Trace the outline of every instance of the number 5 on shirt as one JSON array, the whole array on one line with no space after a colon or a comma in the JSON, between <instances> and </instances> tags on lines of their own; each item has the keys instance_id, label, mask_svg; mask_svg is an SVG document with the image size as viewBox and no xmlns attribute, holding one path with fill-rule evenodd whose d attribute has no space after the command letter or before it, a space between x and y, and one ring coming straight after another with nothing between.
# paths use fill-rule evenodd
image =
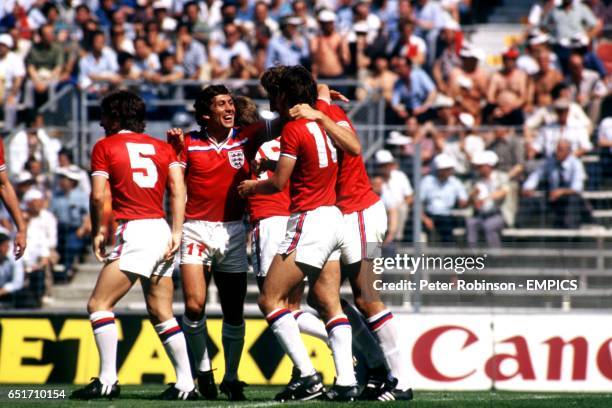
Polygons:
<instances>
[{"instance_id":1,"label":"number 5 on shirt","mask_svg":"<svg viewBox=\"0 0 612 408\"><path fill-rule=\"evenodd\" d=\"M156 154L155 147L151 144L127 143L126 144L130 161L130 165L133 171L132 174L133 181L141 188L154 188L158 178L158 173L155 164L151 158L147 157L143 157L143 155L151 156Z\"/></svg>"}]
</instances>

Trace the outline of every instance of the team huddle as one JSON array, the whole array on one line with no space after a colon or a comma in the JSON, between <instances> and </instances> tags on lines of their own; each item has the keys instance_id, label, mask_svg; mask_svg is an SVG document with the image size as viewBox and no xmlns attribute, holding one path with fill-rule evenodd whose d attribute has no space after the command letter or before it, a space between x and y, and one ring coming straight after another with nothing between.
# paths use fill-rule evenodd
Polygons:
<instances>
[{"instance_id":1,"label":"team huddle","mask_svg":"<svg viewBox=\"0 0 612 408\"><path fill-rule=\"evenodd\" d=\"M106 96L101 103L101 124L107 136L95 144L91 157L92 177L91 209L93 252L104 265L87 306L100 358L100 376L83 388L72 392L73 399L113 398L120 395L116 365L118 333L112 309L138 279L142 284L150 318L176 371L176 381L159 397L168 400L216 399L218 393L207 348L206 295L211 276L217 287L223 316L222 341L226 371L218 389L233 401L245 400L244 386L237 375L246 332L243 311L247 285L247 263L245 213L252 228L252 263L260 290L258 304L272 331L295 366L287 386L274 398L278 401L321 399L331 401L375 400L384 401L413 399L407 374L408 360L398 341L393 315L377 297L367 290L375 244L384 240L387 224L384 206L372 189L362 160L359 139L346 113L331 101L343 97L322 85L317 85L310 72L300 66L270 68L260 79L279 118L267 122L252 114L252 102L232 95L224 85L211 85L199 92L195 102L195 116L200 129L186 134L180 129L169 129L166 142L144 135L145 105L140 97L128 91L116 91ZM331 350L336 371L335 383L326 390L299 333L312 335L325 341ZM114 248L105 253L107 234L102 219L106 186L110 186L114 216L118 223ZM185 307L181 325L172 312L174 256L180 251L180 268ZM352 344L359 348L368 369L365 384L359 385L354 372ZM340 285L346 278L351 284L355 305L340 299ZM309 286L307 302L319 315L299 309L306 281ZM163 206L167 190L171 224L167 224Z\"/></svg>"}]
</instances>

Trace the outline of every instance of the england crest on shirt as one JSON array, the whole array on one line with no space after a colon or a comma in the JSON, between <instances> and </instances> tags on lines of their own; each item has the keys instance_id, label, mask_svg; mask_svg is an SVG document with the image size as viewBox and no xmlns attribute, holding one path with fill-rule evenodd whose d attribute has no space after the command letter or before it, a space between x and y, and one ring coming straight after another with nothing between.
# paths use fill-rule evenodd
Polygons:
<instances>
[{"instance_id":1,"label":"england crest on shirt","mask_svg":"<svg viewBox=\"0 0 612 408\"><path fill-rule=\"evenodd\" d=\"M239 150L230 150L228 153L228 159L231 166L236 169L240 169L244 164L245 159L243 151L241 149Z\"/></svg>"}]
</instances>

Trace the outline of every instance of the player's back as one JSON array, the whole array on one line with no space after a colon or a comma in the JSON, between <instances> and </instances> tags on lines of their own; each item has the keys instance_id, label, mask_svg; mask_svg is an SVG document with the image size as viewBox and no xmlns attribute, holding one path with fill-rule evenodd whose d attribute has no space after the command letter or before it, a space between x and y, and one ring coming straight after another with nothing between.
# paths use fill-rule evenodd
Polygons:
<instances>
[{"instance_id":1,"label":"player's back","mask_svg":"<svg viewBox=\"0 0 612 408\"><path fill-rule=\"evenodd\" d=\"M108 178L111 190L113 212L117 220L127 220L157 218L164 217L163 200L170 168L179 165L177 158L171 146L167 143L144 134L121 132L98 141L94 147L92 155L92 175L101 175Z\"/></svg>"},{"instance_id":2,"label":"player's back","mask_svg":"<svg viewBox=\"0 0 612 408\"><path fill-rule=\"evenodd\" d=\"M331 140L322 127L315 122L303 119L299 119L286 124L283 130L281 140L281 155L287 156L297 160L290 180L291 206L289 210L293 213L306 211L325 206L334 206L336 199L335 188L338 168L337 163L337 152Z\"/></svg>"},{"instance_id":3,"label":"player's back","mask_svg":"<svg viewBox=\"0 0 612 408\"><path fill-rule=\"evenodd\" d=\"M336 188L337 198L336 204L341 210L345 214L365 209L377 202L380 198L372 190L368 175L361 155L352 155L342 151L338 151L339 167L337 184ZM320 109L318 104L317 107L325 113L340 126L348 127L356 133L355 130L345 112L338 105L328 105L328 111Z\"/></svg>"}]
</instances>

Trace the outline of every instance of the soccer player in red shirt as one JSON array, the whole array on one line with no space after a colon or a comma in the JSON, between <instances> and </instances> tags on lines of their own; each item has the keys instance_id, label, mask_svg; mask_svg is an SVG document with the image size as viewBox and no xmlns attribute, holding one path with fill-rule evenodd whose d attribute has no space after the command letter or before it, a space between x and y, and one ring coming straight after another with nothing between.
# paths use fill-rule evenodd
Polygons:
<instances>
[{"instance_id":1,"label":"soccer player in red shirt","mask_svg":"<svg viewBox=\"0 0 612 408\"><path fill-rule=\"evenodd\" d=\"M212 85L199 92L195 102L195 116L201 130L183 135L180 129L168 130L168 139L181 151L180 159L185 169L187 189L186 220L184 224L181 248L181 273L185 307L183 322L188 342L195 358L199 389L205 399L215 399L217 395L212 369L206 346L207 333L205 307L207 287L212 273L218 289L223 315L222 339L225 359L225 374L219 389L231 400L244 400L243 383L238 378L238 369L244 343L245 328L243 314L247 277L246 231L243 221L246 205L246 200L238 195L237 185L251 176L248 158L252 156L256 141L255 134L242 132L234 126L236 112L231 93L224 85Z\"/></svg>"},{"instance_id":2,"label":"soccer player in red shirt","mask_svg":"<svg viewBox=\"0 0 612 408\"><path fill-rule=\"evenodd\" d=\"M17 230L14 240L14 253L16 260L23 256L26 246L26 226L19 206L19 202L14 189L7 175L7 168L4 157L4 146L2 142L0 142L0 199L7 209L13 220L16 226Z\"/></svg>"},{"instance_id":3,"label":"soccer player in red shirt","mask_svg":"<svg viewBox=\"0 0 612 408\"><path fill-rule=\"evenodd\" d=\"M279 401L312 399L324 393L320 374L316 372L300 337L298 324L287 307L287 298L307 274L311 285L310 303L315 305L326 324L337 373L336 381L332 389L325 394L328 399L349 401L356 398L358 390L352 364L351 329L347 318L342 312L339 296L340 273L322 273L321 269L332 253L341 245L342 215L334 205L336 200L335 187L337 175L337 152L328 136L317 123L302 119L285 124L281 137L281 155L274 174L267 180L247 180L240 184L240 193L245 196L256 194L272 194L283 190L290 178L291 212L285 238L272 262L258 302L278 340L292 360L299 375L294 376L284 390L275 397ZM317 98L317 88L311 74L302 67L288 67L282 77L277 105L282 117L288 118L290 107L300 103L306 103L313 106Z\"/></svg>"},{"instance_id":4,"label":"soccer player in red shirt","mask_svg":"<svg viewBox=\"0 0 612 408\"><path fill-rule=\"evenodd\" d=\"M118 334L112 309L139 278L143 287L150 318L175 368L177 381L161 394L161 399L176 400L192 400L198 397L191 374L185 338L173 314L172 307L173 288L172 277L174 256L179 247L185 207L185 191L182 172L175 153L169 144L144 134L145 105L140 97L128 91L117 91L106 96L101 103L101 124L107 136L95 144L92 154L92 189L90 201L91 211L93 251L97 259L105 262L87 306L100 358L100 376L84 387L72 393L72 398L79 399L110 398L119 396L120 391L117 381L116 359ZM105 251L106 231L101 224L107 180L111 191L113 212L118 224L115 248L107 255ZM172 229L166 223L162 200L167 187L170 192L170 203L172 215Z\"/></svg>"},{"instance_id":5,"label":"soccer player in red shirt","mask_svg":"<svg viewBox=\"0 0 612 408\"><path fill-rule=\"evenodd\" d=\"M387 222L386 211L379 197L372 190L362 157L353 151L338 150L339 171L336 189L337 197L336 206L343 212L344 224L343 242L339 254L335 253L330 260L336 260L340 254L343 277L348 277L358 309L366 318L367 326L377 339L393 377L387 380L385 375L374 375L369 378L360 398L385 401L390 400L412 400L412 391L409 387L407 368L409 362L405 353L398 345L397 332L392 314L380 299L377 292L372 290L372 276L371 261L375 254L376 247L382 244L385 237ZM320 98L317 104L317 111L305 103L294 107L289 111L293 118L311 120L321 124L331 119L339 126L355 134L355 129L344 111L336 105L331 105L330 97L324 87L319 87ZM361 333L356 336L356 344L361 344L366 352L372 349L369 333L365 330L360 330L355 327L362 325L360 316L354 312L351 305L343 301L343 309L349 317L354 332ZM328 125L326 129L336 141L338 129Z\"/></svg>"}]
</instances>

